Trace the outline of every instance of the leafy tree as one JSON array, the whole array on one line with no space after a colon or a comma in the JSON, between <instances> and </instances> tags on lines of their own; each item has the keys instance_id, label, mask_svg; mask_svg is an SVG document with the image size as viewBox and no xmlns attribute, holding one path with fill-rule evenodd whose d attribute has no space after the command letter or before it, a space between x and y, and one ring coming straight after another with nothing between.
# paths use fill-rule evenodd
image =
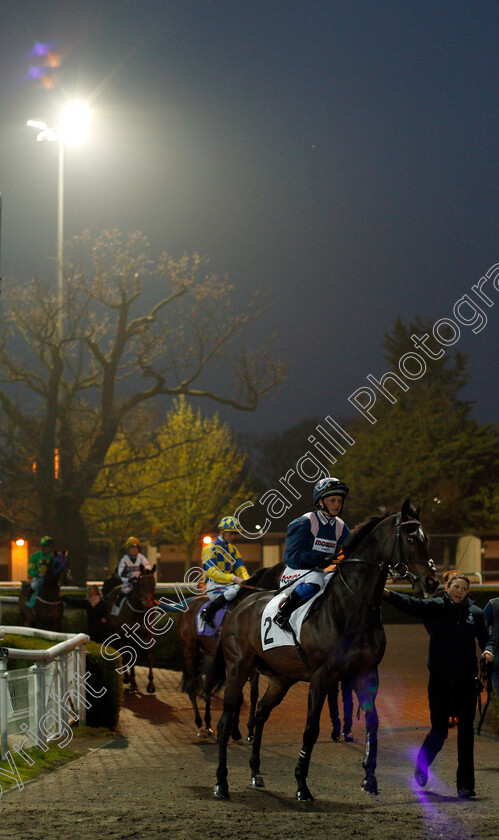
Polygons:
<instances>
[{"instance_id":1,"label":"leafy tree","mask_svg":"<svg viewBox=\"0 0 499 840\"><path fill-rule=\"evenodd\" d=\"M158 541L162 538L185 546L186 568L191 566L192 553L203 532L214 527L221 516L234 510L240 502L252 497L250 485L245 475L245 455L239 451L228 426L216 415L205 417L199 408L195 410L182 395L175 400L163 423L152 431L133 430L133 434L122 434L112 444L92 492L83 509L85 520L92 534L108 541L117 551L129 533L143 534Z\"/></svg>"},{"instance_id":2,"label":"leafy tree","mask_svg":"<svg viewBox=\"0 0 499 840\"><path fill-rule=\"evenodd\" d=\"M479 424L470 415L472 405L460 398L460 392L467 381L466 358L460 353L448 350L441 358L427 361L427 370L419 380L408 381L409 389L405 392L388 380L387 387L397 401L393 404L379 394L375 408L376 424L371 424L363 417L351 422L341 421L341 425L356 441L330 468L331 474L340 477L350 485L351 490L345 509L345 519L350 526L378 512L379 507L397 508L406 496L422 503L425 529L434 533L460 533L497 527L499 523L497 500L499 491L498 431L496 426ZM256 473L267 489L280 486L277 480L291 469L307 448L307 437L321 421L314 417L268 438L260 443L261 458ZM399 374L398 359L414 348L411 335L423 336L429 330L421 320L417 319L406 326L398 319L392 331L386 334L384 342L387 365L382 368ZM279 530L309 506L302 497L273 527Z\"/></svg>"},{"instance_id":3,"label":"leafy tree","mask_svg":"<svg viewBox=\"0 0 499 840\"><path fill-rule=\"evenodd\" d=\"M221 421L216 414L211 417L203 417L200 410L196 410L182 397L175 401L173 409L167 413L165 422L158 430L157 437L162 453L158 460L158 481L149 493L151 518L156 531L170 541L182 544L185 548L186 568L190 567L192 553L203 531L212 530L223 515L232 513L242 501L254 498L250 484L245 474L245 456L238 448L227 425Z\"/></svg>"},{"instance_id":4,"label":"leafy tree","mask_svg":"<svg viewBox=\"0 0 499 840\"><path fill-rule=\"evenodd\" d=\"M397 402L392 404L380 396L376 405L377 422L373 426L360 419L349 426L349 430L356 442L343 457L341 463L342 476L353 487L348 507L349 516L355 521L375 512L379 505L398 506L406 495L422 501L425 527L427 531L461 533L490 526L498 517L491 504L484 505L484 498L492 498L497 491L499 462L497 444L497 427L479 424L470 417L471 404L462 400L458 394L467 381L465 356L448 352L442 358L428 361L426 373L420 379L409 383L409 390L405 392L395 386L390 389ZM411 335L429 332L422 321L418 319L406 326L398 319L393 331L385 336L386 358L392 371L398 372L398 362L402 355L412 348Z\"/></svg>"},{"instance_id":5,"label":"leafy tree","mask_svg":"<svg viewBox=\"0 0 499 840\"><path fill-rule=\"evenodd\" d=\"M142 409L134 415L132 427L129 421L118 433L110 447L98 476L82 508L82 515L88 532L94 540L107 544L111 550L110 570L116 565L116 558L121 555L125 539L132 534L142 537L150 537L151 527L148 492L157 482L157 462L161 452L155 437L154 418Z\"/></svg>"},{"instance_id":6,"label":"leafy tree","mask_svg":"<svg viewBox=\"0 0 499 840\"><path fill-rule=\"evenodd\" d=\"M227 280L206 272L206 263L197 255L176 260L166 254L153 261L145 238L139 232L126 236L110 230L93 241L88 233L74 239L66 257L63 312L58 311L57 302L47 285L36 279L25 285L11 283L4 300L4 322L0 338L0 469L6 493L16 500L16 520L32 533L51 532L59 545L69 548L79 578L83 578L88 537L82 510L114 441L138 408L161 396L195 396L244 410L255 410L261 397L283 378L283 370L271 350L255 355L243 349L241 332L258 314L254 299L241 311L233 311ZM224 387L216 387L215 369Z\"/></svg>"}]
</instances>

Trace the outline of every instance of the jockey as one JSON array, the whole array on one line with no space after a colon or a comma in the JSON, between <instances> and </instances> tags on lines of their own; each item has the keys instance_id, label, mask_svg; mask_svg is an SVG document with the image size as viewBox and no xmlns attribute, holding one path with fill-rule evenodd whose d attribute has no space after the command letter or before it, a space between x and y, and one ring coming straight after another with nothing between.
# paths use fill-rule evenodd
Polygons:
<instances>
[{"instance_id":1,"label":"jockey","mask_svg":"<svg viewBox=\"0 0 499 840\"><path fill-rule=\"evenodd\" d=\"M40 541L40 549L29 557L28 564L28 577L32 591L26 603L28 607L33 607L36 601L36 595L40 588L47 568L48 562L52 554L53 548L53 539L49 536L43 536Z\"/></svg>"},{"instance_id":2,"label":"jockey","mask_svg":"<svg viewBox=\"0 0 499 840\"><path fill-rule=\"evenodd\" d=\"M350 488L338 478L326 477L316 483L313 493L313 500L316 510L294 520L288 525L284 554L285 567L281 580L281 586L291 583L291 593L280 606L273 622L283 629L290 630L289 618L294 610L324 588L325 582L323 569L335 562L333 558L350 532L346 525L339 515L342 511L345 498ZM292 582L300 579L295 588Z\"/></svg>"},{"instance_id":3,"label":"jockey","mask_svg":"<svg viewBox=\"0 0 499 840\"><path fill-rule=\"evenodd\" d=\"M250 577L244 565L243 560L238 550L233 543L229 542L231 535L238 533L238 522L234 516L224 516L218 524L219 534L213 543L203 548L201 558L206 580L206 593L211 602L200 614L203 621L213 627L216 612L224 606L236 596L240 589L239 585Z\"/></svg>"},{"instance_id":4,"label":"jockey","mask_svg":"<svg viewBox=\"0 0 499 840\"><path fill-rule=\"evenodd\" d=\"M139 577L143 569L151 570L150 564L145 556L139 551L140 547L140 541L134 537L129 537L124 544L127 553L120 559L117 569L117 573L123 583L116 598L116 605L119 605L121 599L131 592L134 580Z\"/></svg>"}]
</instances>

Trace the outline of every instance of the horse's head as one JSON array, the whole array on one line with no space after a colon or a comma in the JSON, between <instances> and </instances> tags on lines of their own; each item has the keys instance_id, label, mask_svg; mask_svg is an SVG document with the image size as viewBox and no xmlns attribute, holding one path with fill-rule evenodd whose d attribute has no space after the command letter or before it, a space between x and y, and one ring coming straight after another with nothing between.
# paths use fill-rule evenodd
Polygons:
<instances>
[{"instance_id":1,"label":"horse's head","mask_svg":"<svg viewBox=\"0 0 499 840\"><path fill-rule=\"evenodd\" d=\"M54 551L54 552L47 565L46 575L58 581L62 578L70 578L69 565L67 554L59 551Z\"/></svg>"},{"instance_id":2,"label":"horse's head","mask_svg":"<svg viewBox=\"0 0 499 840\"><path fill-rule=\"evenodd\" d=\"M132 592L134 604L146 610L153 606L154 602L155 588L156 583L155 578L156 564L151 570L142 568L140 575L135 579Z\"/></svg>"},{"instance_id":3,"label":"horse's head","mask_svg":"<svg viewBox=\"0 0 499 840\"><path fill-rule=\"evenodd\" d=\"M406 499L399 514L395 515L394 523L395 531L395 541L389 566L389 570L393 577L409 580L416 593L426 595L435 591L439 584L434 563L428 553L428 539L419 520L420 508L416 508Z\"/></svg>"}]
</instances>

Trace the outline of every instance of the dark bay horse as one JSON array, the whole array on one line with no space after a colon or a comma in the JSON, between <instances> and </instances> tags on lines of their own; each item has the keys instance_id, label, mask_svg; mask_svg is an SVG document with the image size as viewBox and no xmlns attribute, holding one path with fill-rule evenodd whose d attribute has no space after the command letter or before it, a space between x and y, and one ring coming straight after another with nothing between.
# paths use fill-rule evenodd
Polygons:
<instances>
[{"instance_id":1,"label":"dark bay horse","mask_svg":"<svg viewBox=\"0 0 499 840\"><path fill-rule=\"evenodd\" d=\"M114 614L115 601L119 591L119 587L113 588L104 595L107 611L107 625L109 629L109 637L118 636L120 640L126 647L134 649L137 653L141 650L146 651L149 666L147 692L155 694L155 687L153 675L153 635L143 622L146 612L155 605L155 575L156 565L151 570L143 569L140 575L132 581L132 591L125 596L118 615ZM135 661L131 662L124 675L124 682L130 685L130 691L138 692L135 676ZM119 646L113 641L108 641L111 647ZM134 639L135 633L139 639Z\"/></svg>"},{"instance_id":2,"label":"dark bay horse","mask_svg":"<svg viewBox=\"0 0 499 840\"><path fill-rule=\"evenodd\" d=\"M200 610L207 602L206 596L200 596L189 601L188 609L180 613L176 623L177 634L182 650L184 663L181 690L188 694L193 707L198 737L213 735L211 725L211 692L204 692L203 675L207 664L214 658L218 644L218 636L205 636L197 634L196 617ZM231 611L241 600L254 593L255 589L269 590L278 588L284 566L282 562L274 566L258 569L244 584L235 599L228 604L227 612ZM246 741L251 742L253 738L255 709L258 698L258 673L254 672L251 678L250 713L247 725L248 733ZM241 736L239 729L239 707L235 713L231 733L233 740L240 740ZM197 696L204 696L205 704L204 727L197 701Z\"/></svg>"},{"instance_id":3,"label":"dark bay horse","mask_svg":"<svg viewBox=\"0 0 499 840\"><path fill-rule=\"evenodd\" d=\"M32 594L32 590L28 582L23 582L19 598L19 607L23 624L28 627L35 627L41 629L58 632L62 629L63 605L60 595L60 585L62 580L69 575L69 569L67 556L63 552L55 551L47 563L47 567L33 607L27 606L27 601Z\"/></svg>"},{"instance_id":4,"label":"dark bay horse","mask_svg":"<svg viewBox=\"0 0 499 840\"><path fill-rule=\"evenodd\" d=\"M255 734L250 762L252 787L264 787L260 773L260 751L263 727L272 709L280 703L291 686L298 681L309 681L308 710L302 748L295 771L298 802L311 802L313 797L307 785L308 770L313 747L318 737L320 716L328 688L342 680L352 683L366 716L366 752L363 764L365 774L362 789L377 794L376 768L378 723L375 701L378 686L377 667L383 656L386 642L380 611L383 591L389 571L409 580L418 594L434 591L438 583L433 562L428 555L427 540L419 521L419 512L406 500L400 513L374 517L359 527L343 545L344 556L318 604L303 624L301 636L302 656L294 646L262 649L260 626L263 609L272 596L259 593L247 598L228 615L222 627L221 640L209 678L209 685L215 690L223 683L225 675L224 659L227 670L223 712L218 725L219 761L214 795L218 798L228 798L227 767L227 742L235 706L245 680L255 668L270 677L270 684L257 709L255 724Z\"/></svg>"}]
</instances>

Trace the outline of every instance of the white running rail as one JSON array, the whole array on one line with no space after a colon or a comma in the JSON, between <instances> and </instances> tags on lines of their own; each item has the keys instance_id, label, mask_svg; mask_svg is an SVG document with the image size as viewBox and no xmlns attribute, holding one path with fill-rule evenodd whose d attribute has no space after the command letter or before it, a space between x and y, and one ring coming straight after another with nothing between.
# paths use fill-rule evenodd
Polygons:
<instances>
[{"instance_id":1,"label":"white running rail","mask_svg":"<svg viewBox=\"0 0 499 840\"><path fill-rule=\"evenodd\" d=\"M51 632L32 628L5 625L0 628L0 702L0 732L1 760L5 759L10 745L17 739L16 743L30 747L43 744L55 738L62 739L70 733L69 725L76 720L85 722L86 707L85 684L86 665L85 644L90 640L86 634L72 634ZM45 650L30 650L5 647L5 633L45 639L56 643ZM8 662L14 658L35 663L22 670L8 670Z\"/></svg>"}]
</instances>

